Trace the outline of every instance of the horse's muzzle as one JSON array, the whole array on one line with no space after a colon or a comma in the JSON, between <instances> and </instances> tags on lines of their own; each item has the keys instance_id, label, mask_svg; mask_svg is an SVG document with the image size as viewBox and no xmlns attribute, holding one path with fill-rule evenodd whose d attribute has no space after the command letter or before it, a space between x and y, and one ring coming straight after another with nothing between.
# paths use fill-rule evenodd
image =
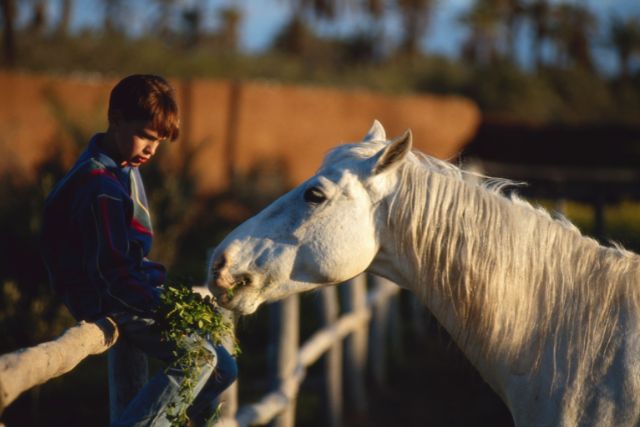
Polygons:
<instances>
[{"instance_id":1,"label":"horse's muzzle","mask_svg":"<svg viewBox=\"0 0 640 427\"><path fill-rule=\"evenodd\" d=\"M222 305L226 303L232 298L233 291L241 287L247 286L252 283L252 277L248 274L243 274L235 276L229 271L230 259L224 252L219 258L214 261L211 268L209 286L210 290Z\"/></svg>"}]
</instances>

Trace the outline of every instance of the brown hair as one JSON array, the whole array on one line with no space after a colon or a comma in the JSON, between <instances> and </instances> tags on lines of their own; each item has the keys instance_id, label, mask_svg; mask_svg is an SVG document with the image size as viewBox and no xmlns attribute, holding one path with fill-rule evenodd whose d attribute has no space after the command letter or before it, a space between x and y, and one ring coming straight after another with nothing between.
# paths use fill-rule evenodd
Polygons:
<instances>
[{"instance_id":1,"label":"brown hair","mask_svg":"<svg viewBox=\"0 0 640 427\"><path fill-rule=\"evenodd\" d=\"M111 91L108 114L110 125L118 116L127 121L142 121L150 124L154 130L158 132L159 136L173 140L177 139L179 134L179 122L178 109L173 89L162 76L135 74L122 79Z\"/></svg>"}]
</instances>

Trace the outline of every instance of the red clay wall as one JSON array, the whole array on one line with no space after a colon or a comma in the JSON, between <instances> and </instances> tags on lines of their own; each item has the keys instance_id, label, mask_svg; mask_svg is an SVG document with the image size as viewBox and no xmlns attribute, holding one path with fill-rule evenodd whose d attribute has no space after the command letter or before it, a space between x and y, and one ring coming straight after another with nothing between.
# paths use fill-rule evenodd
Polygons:
<instances>
[{"instance_id":1,"label":"red clay wall","mask_svg":"<svg viewBox=\"0 0 640 427\"><path fill-rule=\"evenodd\" d=\"M326 152L339 143L357 141L365 134L374 119L381 120L390 138L409 128L413 129L415 147L439 158L453 158L474 134L480 119L479 111L474 104L464 98L435 96L393 96L358 90L346 90L284 85L262 82L244 82L240 84L218 80L172 80L179 99L183 124L181 141L166 148L171 154L170 159L180 165L180 157L186 150L199 147L199 153L193 167L201 192L218 191L226 186L228 165L224 158L231 156L236 171L245 172L258 163L266 160L284 162L292 185L301 182L316 170ZM62 149L71 163L73 155L72 135L104 130L106 126L106 108L109 92L115 81L101 78L75 77L53 77L1 72L0 77L0 170L28 177L35 166L57 149Z\"/></svg>"}]
</instances>

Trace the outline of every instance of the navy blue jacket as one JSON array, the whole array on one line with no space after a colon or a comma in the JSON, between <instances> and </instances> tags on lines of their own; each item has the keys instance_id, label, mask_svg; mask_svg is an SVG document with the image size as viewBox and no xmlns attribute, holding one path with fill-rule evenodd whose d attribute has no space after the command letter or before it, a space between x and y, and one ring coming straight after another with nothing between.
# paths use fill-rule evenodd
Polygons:
<instances>
[{"instance_id":1,"label":"navy blue jacket","mask_svg":"<svg viewBox=\"0 0 640 427\"><path fill-rule=\"evenodd\" d=\"M153 235L147 201L141 177L137 168L120 167L96 145L100 134L94 136L71 170L52 190L45 202L42 235L42 252L53 289L59 294L76 319L93 320L113 312L126 311L147 317L152 316L159 302L159 285L163 284L165 272L163 265L149 261L146 257L151 249Z\"/></svg>"}]
</instances>

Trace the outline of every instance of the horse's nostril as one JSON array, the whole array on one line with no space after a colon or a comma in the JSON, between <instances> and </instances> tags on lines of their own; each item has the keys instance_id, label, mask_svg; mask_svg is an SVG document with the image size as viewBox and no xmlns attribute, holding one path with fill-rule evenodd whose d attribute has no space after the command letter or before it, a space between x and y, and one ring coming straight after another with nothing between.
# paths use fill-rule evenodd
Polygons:
<instances>
[{"instance_id":1,"label":"horse's nostril","mask_svg":"<svg viewBox=\"0 0 640 427\"><path fill-rule=\"evenodd\" d=\"M229 258L226 253L223 253L212 263L210 272L213 286L229 291L233 289L250 285L253 281L251 275L247 273L235 275L230 271Z\"/></svg>"},{"instance_id":2,"label":"horse's nostril","mask_svg":"<svg viewBox=\"0 0 640 427\"><path fill-rule=\"evenodd\" d=\"M223 254L212 263L210 270L210 275L213 280L217 280L221 278L226 270L227 258L225 254Z\"/></svg>"},{"instance_id":3,"label":"horse's nostril","mask_svg":"<svg viewBox=\"0 0 640 427\"><path fill-rule=\"evenodd\" d=\"M222 254L215 262L213 266L214 272L216 272L224 267L226 267L225 266L227 262L227 258L225 254Z\"/></svg>"},{"instance_id":4,"label":"horse's nostril","mask_svg":"<svg viewBox=\"0 0 640 427\"><path fill-rule=\"evenodd\" d=\"M241 275L237 278L236 279L234 283L234 287L241 287L250 285L252 283L252 279L250 275L248 274L245 274Z\"/></svg>"}]
</instances>

